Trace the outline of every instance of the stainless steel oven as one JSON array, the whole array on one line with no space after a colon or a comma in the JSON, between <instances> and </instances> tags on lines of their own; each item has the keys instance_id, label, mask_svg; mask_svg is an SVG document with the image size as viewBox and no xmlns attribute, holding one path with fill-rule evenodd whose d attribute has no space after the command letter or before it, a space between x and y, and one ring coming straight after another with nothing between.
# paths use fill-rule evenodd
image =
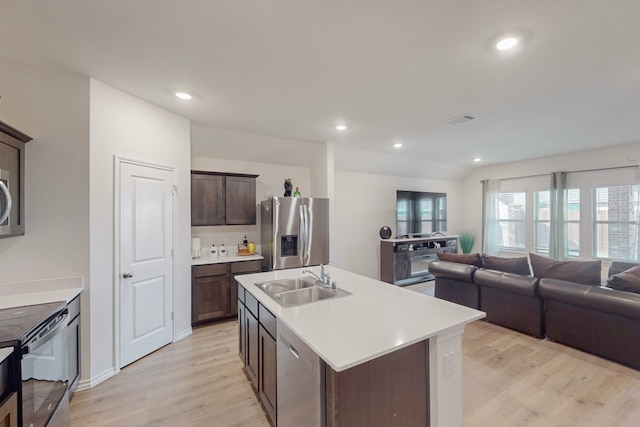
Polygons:
<instances>
[{"instance_id":1,"label":"stainless steel oven","mask_svg":"<svg viewBox=\"0 0 640 427\"><path fill-rule=\"evenodd\" d=\"M69 377L67 357L67 324L68 310L65 306L52 314L23 339L21 343L22 360L21 365L22 427L56 427L69 426L69 404L68 389Z\"/></svg>"}]
</instances>

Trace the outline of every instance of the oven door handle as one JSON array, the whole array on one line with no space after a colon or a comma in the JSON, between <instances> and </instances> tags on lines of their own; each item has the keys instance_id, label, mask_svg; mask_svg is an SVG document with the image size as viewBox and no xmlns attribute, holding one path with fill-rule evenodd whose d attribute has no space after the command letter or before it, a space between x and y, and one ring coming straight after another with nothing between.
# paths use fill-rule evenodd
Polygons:
<instances>
[{"instance_id":1,"label":"oven door handle","mask_svg":"<svg viewBox=\"0 0 640 427\"><path fill-rule=\"evenodd\" d=\"M68 316L68 309L64 309L63 311L56 314L58 321L53 328L48 331L45 336L39 337L40 331L38 331L37 335L28 342L22 349L22 354L24 355L29 354L36 350L43 345L52 339L60 332L65 332L59 330L61 327L66 326L65 320Z\"/></svg>"},{"instance_id":2,"label":"oven door handle","mask_svg":"<svg viewBox=\"0 0 640 427\"><path fill-rule=\"evenodd\" d=\"M6 205L4 211L0 212L0 224L4 223L7 219L9 215L12 208L12 200L11 195L8 188L2 180L0 180L0 191L5 195Z\"/></svg>"}]
</instances>

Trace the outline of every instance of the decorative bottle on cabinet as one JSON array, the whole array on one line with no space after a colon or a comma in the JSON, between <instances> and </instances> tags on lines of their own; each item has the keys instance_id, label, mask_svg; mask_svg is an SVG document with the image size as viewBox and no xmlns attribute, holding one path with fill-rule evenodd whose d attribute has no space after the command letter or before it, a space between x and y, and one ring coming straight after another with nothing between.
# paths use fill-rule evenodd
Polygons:
<instances>
[{"instance_id":1,"label":"decorative bottle on cabinet","mask_svg":"<svg viewBox=\"0 0 640 427\"><path fill-rule=\"evenodd\" d=\"M292 191L292 183L290 178L286 178L288 179L285 179L284 186L285 191L284 193L284 197L291 197Z\"/></svg>"},{"instance_id":2,"label":"decorative bottle on cabinet","mask_svg":"<svg viewBox=\"0 0 640 427\"><path fill-rule=\"evenodd\" d=\"M293 195L293 197L301 197L301 192L300 194L299 190L297 186L296 189Z\"/></svg>"}]
</instances>

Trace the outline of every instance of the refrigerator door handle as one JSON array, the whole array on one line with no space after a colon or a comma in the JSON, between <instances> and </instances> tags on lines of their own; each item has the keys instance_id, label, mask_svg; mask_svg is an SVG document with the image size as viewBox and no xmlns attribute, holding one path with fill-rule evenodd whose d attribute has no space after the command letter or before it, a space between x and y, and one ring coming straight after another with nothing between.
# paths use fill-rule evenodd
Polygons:
<instances>
[{"instance_id":1,"label":"refrigerator door handle","mask_svg":"<svg viewBox=\"0 0 640 427\"><path fill-rule=\"evenodd\" d=\"M300 206L300 237L302 250L301 251L301 256L302 266L307 266L309 262L309 235L308 212L308 207L302 203Z\"/></svg>"}]
</instances>

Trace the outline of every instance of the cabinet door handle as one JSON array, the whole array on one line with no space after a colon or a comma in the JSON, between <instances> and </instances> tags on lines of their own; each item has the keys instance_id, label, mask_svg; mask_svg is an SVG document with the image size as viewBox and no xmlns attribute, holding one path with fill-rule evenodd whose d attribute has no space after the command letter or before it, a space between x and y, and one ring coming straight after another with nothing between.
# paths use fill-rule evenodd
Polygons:
<instances>
[{"instance_id":1,"label":"cabinet door handle","mask_svg":"<svg viewBox=\"0 0 640 427\"><path fill-rule=\"evenodd\" d=\"M122 276L124 278L129 278L134 277L134 274L132 273L123 273Z\"/></svg>"},{"instance_id":2,"label":"cabinet door handle","mask_svg":"<svg viewBox=\"0 0 640 427\"><path fill-rule=\"evenodd\" d=\"M300 358L298 351L291 345L289 347L290 352L298 359Z\"/></svg>"}]
</instances>

